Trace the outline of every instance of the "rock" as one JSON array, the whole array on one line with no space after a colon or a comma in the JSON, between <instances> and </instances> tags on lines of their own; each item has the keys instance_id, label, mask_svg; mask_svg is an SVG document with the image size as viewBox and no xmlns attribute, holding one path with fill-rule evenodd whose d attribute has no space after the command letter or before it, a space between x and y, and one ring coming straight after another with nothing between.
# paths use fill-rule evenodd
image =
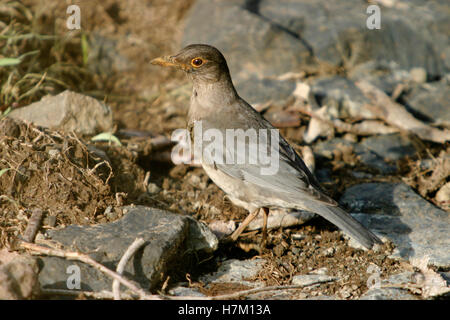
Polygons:
<instances>
[{"instance_id":1,"label":"rock","mask_svg":"<svg viewBox=\"0 0 450 320\"><path fill-rule=\"evenodd\" d=\"M406 290L399 288L382 288L382 285L395 285L414 284L413 273L411 272L403 272L405 273L390 276L389 278L381 281L379 286L375 285L371 288L358 299L363 300L419 300L416 296L410 293Z\"/></svg>"},{"instance_id":2,"label":"rock","mask_svg":"<svg viewBox=\"0 0 450 320\"><path fill-rule=\"evenodd\" d=\"M206 296L197 290L198 289L192 288L188 288L184 286L179 285L173 288L168 291L169 294L175 296L180 296L199 297L204 297Z\"/></svg>"},{"instance_id":3,"label":"rock","mask_svg":"<svg viewBox=\"0 0 450 320\"><path fill-rule=\"evenodd\" d=\"M418 298L404 290L396 288L383 288L381 289L372 289L368 291L359 298L361 300L418 300Z\"/></svg>"},{"instance_id":4,"label":"rock","mask_svg":"<svg viewBox=\"0 0 450 320\"><path fill-rule=\"evenodd\" d=\"M425 83L427 79L427 74L425 69L423 68L412 68L409 73L411 81L415 82L416 83Z\"/></svg>"},{"instance_id":5,"label":"rock","mask_svg":"<svg viewBox=\"0 0 450 320\"><path fill-rule=\"evenodd\" d=\"M32 122L37 125L54 129L60 129L68 132L74 131L80 134L92 134L111 131L113 127L112 111L108 106L93 98L67 90L55 96L45 96L39 101L24 107L12 110L8 115L9 117Z\"/></svg>"},{"instance_id":6,"label":"rock","mask_svg":"<svg viewBox=\"0 0 450 320\"><path fill-rule=\"evenodd\" d=\"M202 276L200 277L200 281L208 284L211 283L238 283L249 286L253 287L259 285L259 282L252 282L244 280L256 276L263 266L266 263L264 259L242 260L232 259L223 262L216 272Z\"/></svg>"},{"instance_id":7,"label":"rock","mask_svg":"<svg viewBox=\"0 0 450 320\"><path fill-rule=\"evenodd\" d=\"M227 222L219 220L214 220L208 225L211 231L220 239L224 238L230 235L235 231L236 227L236 223L232 220L231 220Z\"/></svg>"},{"instance_id":8,"label":"rock","mask_svg":"<svg viewBox=\"0 0 450 320\"><path fill-rule=\"evenodd\" d=\"M311 83L311 90L309 98L311 105L317 109L326 105L327 114L332 118L358 118L373 119L374 117L373 113L366 107L370 102L351 80L338 76L328 76L324 77L318 78Z\"/></svg>"},{"instance_id":9,"label":"rock","mask_svg":"<svg viewBox=\"0 0 450 320\"><path fill-rule=\"evenodd\" d=\"M285 102L292 94L296 87L295 81L289 80L279 80L267 78L260 78L253 76L248 79L232 78L236 83L236 89L240 96L248 102L248 103L253 104L263 103L267 101L275 101L281 103Z\"/></svg>"},{"instance_id":10,"label":"rock","mask_svg":"<svg viewBox=\"0 0 450 320\"><path fill-rule=\"evenodd\" d=\"M393 61L374 61L372 60L355 66L349 73L348 76L352 81L359 81L364 80L370 82L382 90L389 95L391 95L397 86L410 80L410 74L405 70L400 69L399 65Z\"/></svg>"},{"instance_id":11,"label":"rock","mask_svg":"<svg viewBox=\"0 0 450 320\"><path fill-rule=\"evenodd\" d=\"M215 46L224 54L237 89L241 96L250 103L260 103L272 99L286 99L295 89L295 82L288 80L277 80L273 78L296 70L300 71L300 65L308 63L311 54L309 49L299 38L251 11L249 7L249 1L240 0L228 1L221 1L197 0L187 14L182 42L182 46L194 43L205 43ZM205 22L208 26L208 32L198 32L204 29Z\"/></svg>"},{"instance_id":12,"label":"rock","mask_svg":"<svg viewBox=\"0 0 450 320\"><path fill-rule=\"evenodd\" d=\"M8 252L5 248L0 251L0 300L11 300L36 298L40 292L38 277L39 268L36 259L27 255L23 255L13 252Z\"/></svg>"},{"instance_id":13,"label":"rock","mask_svg":"<svg viewBox=\"0 0 450 320\"><path fill-rule=\"evenodd\" d=\"M92 255L94 259L107 267L115 270L120 259L128 247L138 237L142 237L147 243L133 258L126 266L124 273L128 278L138 282L145 288L153 288L163 280L161 273L167 274L180 260L185 254L203 250L210 252L217 248L218 242L214 235L201 224L190 217L141 206L124 208L125 216L119 220L110 223L87 226L72 225L60 230L50 230L48 233L52 240L59 242L69 249L81 251ZM55 257L44 257L40 258L43 267L39 275L39 279L43 287L52 288L67 289L66 282L68 278L66 271L69 266L76 265L80 267L81 283L81 290L110 290L112 283L111 279L98 271L82 263L70 261Z\"/></svg>"},{"instance_id":14,"label":"rock","mask_svg":"<svg viewBox=\"0 0 450 320\"><path fill-rule=\"evenodd\" d=\"M409 92L402 97L406 105L413 114L418 118L432 123L436 125L442 125L450 128L450 113L449 109L450 93L450 85L445 79L437 82L428 83L418 86L416 86Z\"/></svg>"},{"instance_id":15,"label":"rock","mask_svg":"<svg viewBox=\"0 0 450 320\"><path fill-rule=\"evenodd\" d=\"M417 153L411 141L407 138L397 133L392 134L378 135L373 136L363 139L360 143L356 143L340 138L336 138L321 142L315 144L313 148L315 155L324 157L328 159L333 159L335 150L342 150L346 148L353 148L353 152L363 164L383 174L390 174L397 171L396 161L407 156L412 157Z\"/></svg>"},{"instance_id":16,"label":"rock","mask_svg":"<svg viewBox=\"0 0 450 320\"><path fill-rule=\"evenodd\" d=\"M355 145L354 148L355 154L359 157L361 162L372 168L377 170L381 173L386 174L393 173L397 170L397 166L391 162L404 158L407 156L411 157L417 153L413 145L409 139L397 133L392 134L372 136L361 141L361 143Z\"/></svg>"},{"instance_id":17,"label":"rock","mask_svg":"<svg viewBox=\"0 0 450 320\"><path fill-rule=\"evenodd\" d=\"M414 68L421 68L430 79L443 76L450 68L450 45L448 29L447 6L437 1L429 1L427 5L413 6L407 5L407 9L397 6L383 8L382 25L381 30L369 30L366 25L368 4L363 4L358 0L353 0L342 3L331 3L325 0L263 0L259 1L245 0L222 1L197 0L186 15L182 46L197 43L209 43L222 51L227 59L236 86L242 97L252 103L261 103L269 99L284 100L292 91L293 81L282 81L279 77L286 73L299 73L302 69L318 67L318 62L337 67L344 65L348 71L360 64L372 61L376 63L395 63L399 70L405 70L406 77L423 80L423 72L417 73ZM204 25L208 25L208 32L203 32Z\"/></svg>"},{"instance_id":18,"label":"rock","mask_svg":"<svg viewBox=\"0 0 450 320\"><path fill-rule=\"evenodd\" d=\"M442 186L438 191L435 196L435 200L439 202L450 202L450 182L448 182Z\"/></svg>"},{"instance_id":19,"label":"rock","mask_svg":"<svg viewBox=\"0 0 450 320\"><path fill-rule=\"evenodd\" d=\"M419 196L408 185L401 183L365 183L353 186L347 189L341 198L340 203L348 207L351 212L359 213L352 215L366 226L380 235L386 237L392 241L396 248L392 256L394 258L403 258L407 260L429 257L429 263L434 266L445 268L450 266L450 253L448 249L450 245L450 217L448 213L434 206Z\"/></svg>"},{"instance_id":20,"label":"rock","mask_svg":"<svg viewBox=\"0 0 450 320\"><path fill-rule=\"evenodd\" d=\"M297 275L292 278L292 284L295 285L308 286L325 282L329 282L337 280L337 278L326 275L320 274L310 274L306 275Z\"/></svg>"},{"instance_id":21,"label":"rock","mask_svg":"<svg viewBox=\"0 0 450 320\"><path fill-rule=\"evenodd\" d=\"M378 135L369 137L361 141L361 145L371 151L375 153L379 156L388 161L392 161L401 159L407 156L411 156L415 155L416 151L411 141L406 137L400 134L396 133L394 134Z\"/></svg>"},{"instance_id":22,"label":"rock","mask_svg":"<svg viewBox=\"0 0 450 320\"><path fill-rule=\"evenodd\" d=\"M331 2L324 0L307 0L293 1L261 0L253 3L252 12L259 14L272 23L280 26L295 36L296 35L307 45L318 59L334 66L346 65L350 68L355 65L372 60L379 61L394 61L403 69L408 70L414 67L423 67L431 78L445 74L448 70L450 65L449 26L447 10L449 6L439 1L428 1L419 5L405 4L406 8L399 6L393 6L388 8L382 7L381 30L371 30L367 28L366 23L368 16L366 12L368 5L356 0L341 2Z\"/></svg>"}]
</instances>

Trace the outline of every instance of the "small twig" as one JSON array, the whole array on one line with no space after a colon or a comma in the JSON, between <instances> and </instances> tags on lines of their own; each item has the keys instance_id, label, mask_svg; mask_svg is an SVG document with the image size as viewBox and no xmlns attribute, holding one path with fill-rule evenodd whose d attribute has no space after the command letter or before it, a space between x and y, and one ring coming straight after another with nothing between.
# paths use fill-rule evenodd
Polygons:
<instances>
[{"instance_id":1,"label":"small twig","mask_svg":"<svg viewBox=\"0 0 450 320\"><path fill-rule=\"evenodd\" d=\"M31 243L24 242L20 242L20 247L37 252L44 255L53 256L64 258L71 260L77 260L87 264L104 273L114 279L116 279L122 284L131 290L139 295L140 299L151 300L158 300L161 298L156 295L151 295L141 288L134 283L128 280L119 274L107 268L101 264L94 260L88 255L77 252L70 251L66 251L61 249L51 248L45 247Z\"/></svg>"},{"instance_id":2,"label":"small twig","mask_svg":"<svg viewBox=\"0 0 450 320\"><path fill-rule=\"evenodd\" d=\"M450 130L444 129L441 130L430 126L416 118L410 113L400 104L395 102L381 90L369 82L361 80L354 83L371 102L371 105L367 106L369 110L382 120L391 125L415 134L420 138L424 140L436 142L441 144L450 141Z\"/></svg>"},{"instance_id":3,"label":"small twig","mask_svg":"<svg viewBox=\"0 0 450 320\"><path fill-rule=\"evenodd\" d=\"M28 224L23 236L23 240L27 242L34 242L35 237L39 229L43 217L43 213L41 209L37 208L35 209L34 209L30 218L28 222Z\"/></svg>"},{"instance_id":4,"label":"small twig","mask_svg":"<svg viewBox=\"0 0 450 320\"><path fill-rule=\"evenodd\" d=\"M122 274L127 263L130 259L136 252L138 250L145 244L145 240L141 238L137 238L128 248L125 253L124 253L117 266L116 270L117 274L122 275ZM112 293L113 291L114 300L119 300L121 299L120 288L120 284L118 280L114 279L112 286Z\"/></svg>"}]
</instances>

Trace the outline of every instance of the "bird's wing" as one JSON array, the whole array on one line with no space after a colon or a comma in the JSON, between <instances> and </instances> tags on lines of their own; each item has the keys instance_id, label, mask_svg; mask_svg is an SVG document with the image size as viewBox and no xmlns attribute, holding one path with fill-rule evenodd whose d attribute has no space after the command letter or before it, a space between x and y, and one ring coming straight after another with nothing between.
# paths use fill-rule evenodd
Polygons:
<instances>
[{"instance_id":1,"label":"bird's wing","mask_svg":"<svg viewBox=\"0 0 450 320\"><path fill-rule=\"evenodd\" d=\"M203 153L203 161L207 161L220 171L230 176L258 186L260 188L265 189L273 193L277 193L294 201L311 200L322 202L328 205L335 206L338 204L323 192L318 182L295 151L279 133L275 128L273 134L269 132L265 135L260 133L258 136L258 143L250 143L246 141L245 146L246 150L242 150L243 147L237 143L231 145L225 141L219 141L218 144L222 143L223 151L216 151L212 156L210 152ZM237 154L246 157L239 162ZM267 157L262 159L261 151ZM236 161L227 161L227 157Z\"/></svg>"}]
</instances>

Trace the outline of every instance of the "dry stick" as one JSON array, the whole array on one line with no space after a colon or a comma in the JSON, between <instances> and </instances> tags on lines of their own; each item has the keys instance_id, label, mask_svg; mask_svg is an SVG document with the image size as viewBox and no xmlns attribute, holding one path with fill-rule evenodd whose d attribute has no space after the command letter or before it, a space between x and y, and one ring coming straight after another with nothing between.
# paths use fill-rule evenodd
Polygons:
<instances>
[{"instance_id":1,"label":"dry stick","mask_svg":"<svg viewBox=\"0 0 450 320\"><path fill-rule=\"evenodd\" d=\"M35 209L34 209L30 218L28 222L28 224L23 236L23 240L27 242L34 242L35 237L40 226L43 215L43 213L41 209L37 208Z\"/></svg>"},{"instance_id":2,"label":"dry stick","mask_svg":"<svg viewBox=\"0 0 450 320\"><path fill-rule=\"evenodd\" d=\"M297 111L301 113L326 123L330 126L335 128L340 131L353 133L359 135L384 134L395 133L401 131L396 127L386 125L380 120L376 120L370 119L361 121L360 123L351 124L343 121L339 119L330 120L322 117L313 112L298 108Z\"/></svg>"},{"instance_id":3,"label":"dry stick","mask_svg":"<svg viewBox=\"0 0 450 320\"><path fill-rule=\"evenodd\" d=\"M131 290L139 295L140 299L151 300L157 300L162 299L156 295L152 295L148 293L138 286L115 272L107 268L90 257L88 255L77 252L67 251L61 249L51 248L40 246L32 243L22 242L20 243L20 247L27 249L46 255L59 257L64 258L71 260L77 260L85 263L95 268L109 276L117 280L122 284L127 287Z\"/></svg>"},{"instance_id":4,"label":"dry stick","mask_svg":"<svg viewBox=\"0 0 450 320\"><path fill-rule=\"evenodd\" d=\"M137 238L128 248L125 253L124 253L117 266L116 271L121 276L127 263L130 259L136 252L136 251L142 247L145 242L146 241L141 238ZM114 300L121 300L120 288L120 284L118 280L114 279L112 286L112 290L114 298Z\"/></svg>"},{"instance_id":5,"label":"dry stick","mask_svg":"<svg viewBox=\"0 0 450 320\"><path fill-rule=\"evenodd\" d=\"M363 93L367 97L371 100L373 106L370 106L370 110L378 117L382 119L389 124L410 132L414 133L422 139L439 143L444 143L450 140L450 130L440 130L430 126L418 120L412 115L401 105L393 101L382 91L373 85L366 81L357 81L355 84Z\"/></svg>"}]
</instances>

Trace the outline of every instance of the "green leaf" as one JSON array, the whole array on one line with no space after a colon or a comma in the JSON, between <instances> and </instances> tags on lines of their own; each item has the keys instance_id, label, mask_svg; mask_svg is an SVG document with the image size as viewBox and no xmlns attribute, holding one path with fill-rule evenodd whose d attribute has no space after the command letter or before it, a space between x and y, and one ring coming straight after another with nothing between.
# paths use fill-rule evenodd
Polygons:
<instances>
[{"instance_id":1,"label":"green leaf","mask_svg":"<svg viewBox=\"0 0 450 320\"><path fill-rule=\"evenodd\" d=\"M20 64L25 57L32 55L38 54L41 51L37 50L35 50L26 53L22 55L17 58L0 58L0 67L8 66L12 66Z\"/></svg>"},{"instance_id":2,"label":"green leaf","mask_svg":"<svg viewBox=\"0 0 450 320\"><path fill-rule=\"evenodd\" d=\"M122 146L121 142L120 141L117 137L110 133L101 133L91 138L91 141L105 141L114 142L116 145L121 146Z\"/></svg>"},{"instance_id":3,"label":"green leaf","mask_svg":"<svg viewBox=\"0 0 450 320\"><path fill-rule=\"evenodd\" d=\"M10 168L7 168L0 170L0 177L5 173L10 170Z\"/></svg>"},{"instance_id":4,"label":"green leaf","mask_svg":"<svg viewBox=\"0 0 450 320\"><path fill-rule=\"evenodd\" d=\"M15 58L0 58L0 67L11 66L17 65L21 63L21 59Z\"/></svg>"}]
</instances>

